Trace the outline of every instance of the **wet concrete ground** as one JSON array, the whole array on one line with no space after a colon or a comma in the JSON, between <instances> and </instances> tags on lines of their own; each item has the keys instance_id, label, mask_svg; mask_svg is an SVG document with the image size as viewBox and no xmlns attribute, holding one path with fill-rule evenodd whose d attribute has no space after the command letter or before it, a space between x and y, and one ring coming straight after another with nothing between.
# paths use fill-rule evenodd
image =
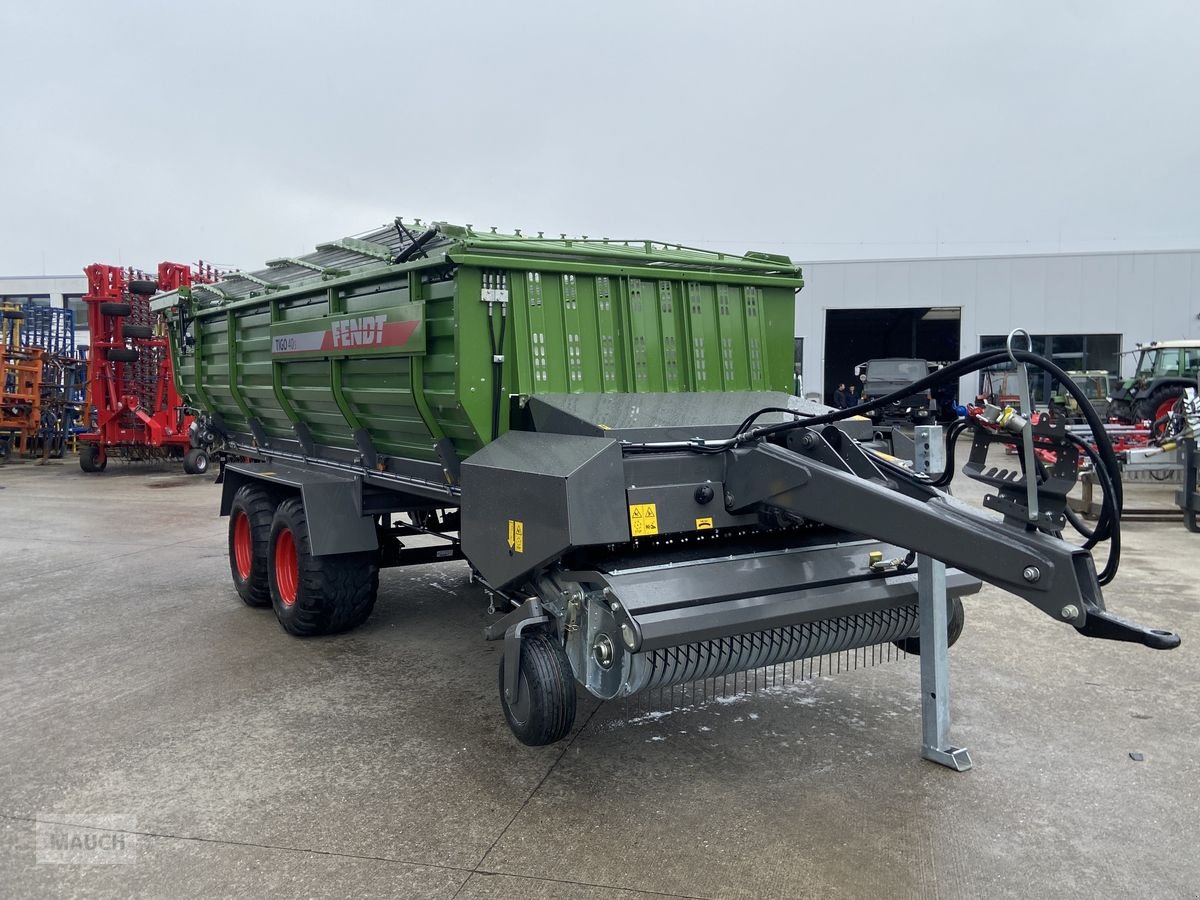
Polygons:
<instances>
[{"instance_id":1,"label":"wet concrete ground","mask_svg":"<svg viewBox=\"0 0 1200 900\"><path fill-rule=\"evenodd\" d=\"M679 708L581 701L576 731L560 745L529 750L510 738L495 690L498 646L479 639L488 606L460 563L383 573L377 610L363 628L340 637L299 641L281 631L271 612L244 607L229 582L217 486L169 469L112 466L101 476L86 476L71 462L0 467L0 895L7 897L264 897L793 898L1200 897L1200 601L1193 565L1200 539L1175 523L1127 522L1122 574L1105 593L1112 610L1184 634L1183 648L1169 653L1086 639L994 588L967 599L967 631L952 653L954 740L972 751L975 769L958 774L919 759L918 668L915 658ZM35 822L79 823L94 815L124 815L132 865L56 865L35 862ZM1131 504L1169 506L1171 487L1130 486Z\"/></svg>"}]
</instances>

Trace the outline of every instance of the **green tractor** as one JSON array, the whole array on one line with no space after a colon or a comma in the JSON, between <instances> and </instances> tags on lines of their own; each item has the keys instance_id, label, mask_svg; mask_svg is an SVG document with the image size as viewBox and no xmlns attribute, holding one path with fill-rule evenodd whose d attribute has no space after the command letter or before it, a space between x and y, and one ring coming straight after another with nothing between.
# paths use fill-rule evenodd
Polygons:
<instances>
[{"instance_id":1,"label":"green tractor","mask_svg":"<svg viewBox=\"0 0 1200 900\"><path fill-rule=\"evenodd\" d=\"M1137 344L1139 358L1133 377L1125 380L1113 393L1108 411L1109 418L1133 425L1141 421L1164 423L1186 388L1197 388L1200 372L1200 341L1175 340ZM1157 423L1154 431L1161 430Z\"/></svg>"}]
</instances>

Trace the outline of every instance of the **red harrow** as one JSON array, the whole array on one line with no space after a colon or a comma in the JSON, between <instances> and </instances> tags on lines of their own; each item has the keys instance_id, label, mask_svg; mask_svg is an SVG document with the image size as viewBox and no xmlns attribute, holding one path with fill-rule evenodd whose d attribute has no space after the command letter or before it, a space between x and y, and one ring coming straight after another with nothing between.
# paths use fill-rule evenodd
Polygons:
<instances>
[{"instance_id":1,"label":"red harrow","mask_svg":"<svg viewBox=\"0 0 1200 900\"><path fill-rule=\"evenodd\" d=\"M188 414L177 391L170 349L164 323L150 309L149 298L159 291L172 290L213 279L212 269L201 266L196 276L189 265L163 262L154 280L139 270L96 264L85 267L89 291L82 299L87 303L91 348L89 355L87 408L95 410L93 429L81 435L80 467L86 472L103 471L110 456L129 460L182 459L185 472L198 475L208 469L207 453L193 441L193 417Z\"/></svg>"}]
</instances>

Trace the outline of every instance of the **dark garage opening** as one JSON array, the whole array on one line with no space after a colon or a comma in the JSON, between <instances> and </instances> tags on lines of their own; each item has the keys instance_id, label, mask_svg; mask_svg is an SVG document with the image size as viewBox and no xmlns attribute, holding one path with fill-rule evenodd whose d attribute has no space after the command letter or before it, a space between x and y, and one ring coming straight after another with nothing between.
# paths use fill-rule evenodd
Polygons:
<instances>
[{"instance_id":1,"label":"dark garage opening","mask_svg":"<svg viewBox=\"0 0 1200 900\"><path fill-rule=\"evenodd\" d=\"M920 358L939 363L954 361L960 358L960 309L956 307L937 307L933 308L886 308L827 310L824 349L824 402L831 404L838 383L853 383L861 387L854 374L855 366L874 358L900 357L905 358Z\"/></svg>"}]
</instances>

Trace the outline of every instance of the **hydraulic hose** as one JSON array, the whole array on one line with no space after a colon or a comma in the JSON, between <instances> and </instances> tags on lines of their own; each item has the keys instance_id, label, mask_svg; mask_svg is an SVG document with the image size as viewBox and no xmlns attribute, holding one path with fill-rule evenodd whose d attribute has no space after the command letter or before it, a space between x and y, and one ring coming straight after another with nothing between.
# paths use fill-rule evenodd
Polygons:
<instances>
[{"instance_id":1,"label":"hydraulic hose","mask_svg":"<svg viewBox=\"0 0 1200 900\"><path fill-rule=\"evenodd\" d=\"M945 441L946 464L943 473L931 483L936 487L947 487L951 482L955 473L955 450L958 437L970 426L966 419L960 419L951 425L947 431Z\"/></svg>"}]
</instances>

